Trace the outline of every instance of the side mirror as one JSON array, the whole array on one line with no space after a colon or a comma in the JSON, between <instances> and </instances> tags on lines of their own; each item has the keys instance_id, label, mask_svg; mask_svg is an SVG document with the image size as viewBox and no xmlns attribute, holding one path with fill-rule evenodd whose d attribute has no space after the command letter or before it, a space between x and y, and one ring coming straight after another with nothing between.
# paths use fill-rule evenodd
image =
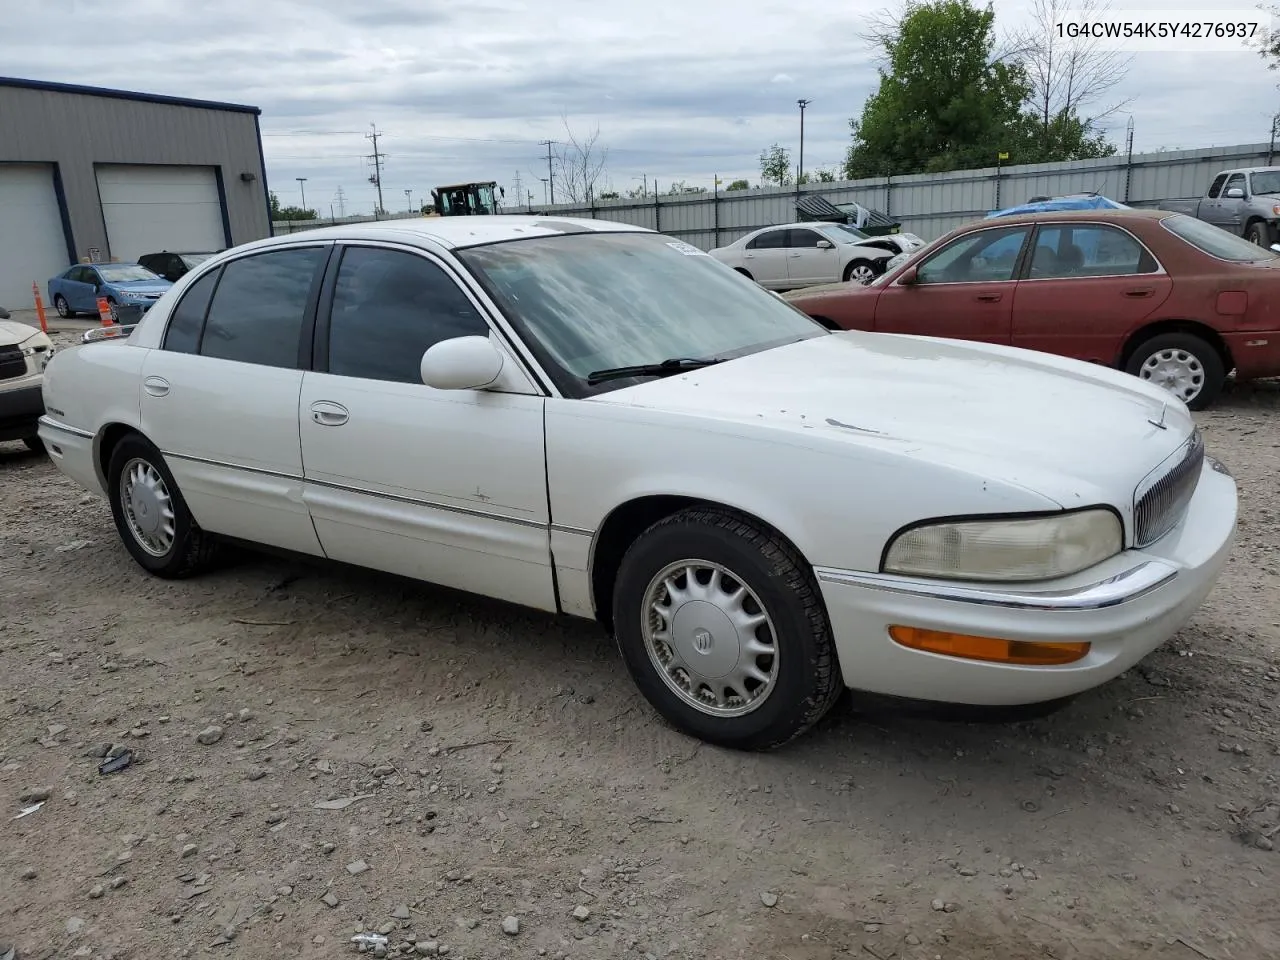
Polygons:
<instances>
[{"instance_id":1,"label":"side mirror","mask_svg":"<svg viewBox=\"0 0 1280 960\"><path fill-rule=\"evenodd\" d=\"M918 281L918 269L916 265L912 265L904 269L898 278L897 282L902 285L907 286L916 284Z\"/></svg>"},{"instance_id":2,"label":"side mirror","mask_svg":"<svg viewBox=\"0 0 1280 960\"><path fill-rule=\"evenodd\" d=\"M1270 245L1270 249L1274 252L1280 253L1280 243L1274 243Z\"/></svg>"},{"instance_id":3,"label":"side mirror","mask_svg":"<svg viewBox=\"0 0 1280 960\"><path fill-rule=\"evenodd\" d=\"M481 389L494 383L503 369L504 357L487 336L464 336L441 341L432 346L424 353L420 365L421 378L425 385L442 390L458 390Z\"/></svg>"},{"instance_id":4,"label":"side mirror","mask_svg":"<svg viewBox=\"0 0 1280 960\"><path fill-rule=\"evenodd\" d=\"M816 246L819 249L827 250L834 249L834 243L825 239L821 239L817 241Z\"/></svg>"},{"instance_id":5,"label":"side mirror","mask_svg":"<svg viewBox=\"0 0 1280 960\"><path fill-rule=\"evenodd\" d=\"M1244 189L1237 187L1232 187L1225 192L1224 197L1230 199L1243 199L1245 195Z\"/></svg>"}]
</instances>

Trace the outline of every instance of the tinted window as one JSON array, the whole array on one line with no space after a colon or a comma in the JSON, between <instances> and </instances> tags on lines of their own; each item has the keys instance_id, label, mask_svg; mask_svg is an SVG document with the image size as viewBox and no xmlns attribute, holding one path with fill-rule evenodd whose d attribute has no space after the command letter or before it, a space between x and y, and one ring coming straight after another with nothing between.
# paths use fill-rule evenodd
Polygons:
<instances>
[{"instance_id":1,"label":"tinted window","mask_svg":"<svg viewBox=\"0 0 1280 960\"><path fill-rule=\"evenodd\" d=\"M823 237L813 230L803 229L793 229L789 231L788 245L793 248L814 248Z\"/></svg>"},{"instance_id":2,"label":"tinted window","mask_svg":"<svg viewBox=\"0 0 1280 960\"><path fill-rule=\"evenodd\" d=\"M937 253L923 261L918 269L917 283L942 283L1007 281L1012 279L1020 251L1028 231L1025 227L982 230L957 239Z\"/></svg>"},{"instance_id":3,"label":"tinted window","mask_svg":"<svg viewBox=\"0 0 1280 960\"><path fill-rule=\"evenodd\" d=\"M786 246L787 229L768 231L761 234L748 243L748 249L778 249Z\"/></svg>"},{"instance_id":4,"label":"tinted window","mask_svg":"<svg viewBox=\"0 0 1280 960\"><path fill-rule=\"evenodd\" d=\"M1256 245L1227 231L1201 220L1184 215L1176 215L1160 221L1164 227L1192 246L1209 255L1221 259L1236 262L1268 261L1277 259L1277 254L1265 248Z\"/></svg>"},{"instance_id":5,"label":"tinted window","mask_svg":"<svg viewBox=\"0 0 1280 960\"><path fill-rule=\"evenodd\" d=\"M1243 173L1237 173L1231 175L1226 182L1223 190L1224 198L1227 191L1236 188L1244 190L1245 186L1245 178Z\"/></svg>"},{"instance_id":6,"label":"tinted window","mask_svg":"<svg viewBox=\"0 0 1280 960\"><path fill-rule=\"evenodd\" d=\"M260 254L231 262L225 268L213 300L200 346L200 353L206 356L279 367L296 367L300 337L311 287L318 267L324 262L325 248L313 247Z\"/></svg>"},{"instance_id":7,"label":"tinted window","mask_svg":"<svg viewBox=\"0 0 1280 960\"><path fill-rule=\"evenodd\" d=\"M421 384L420 361L427 348L442 340L469 335L487 335L490 329L460 287L441 267L420 256L399 251L354 246L344 252L335 287L329 330L329 373L346 376Z\"/></svg>"},{"instance_id":8,"label":"tinted window","mask_svg":"<svg viewBox=\"0 0 1280 960\"><path fill-rule=\"evenodd\" d=\"M1154 260L1132 236L1115 228L1100 226L1062 226L1042 228L1039 232L1031 264L1030 277L1034 279L1127 275L1154 272L1156 268Z\"/></svg>"},{"instance_id":9,"label":"tinted window","mask_svg":"<svg viewBox=\"0 0 1280 960\"><path fill-rule=\"evenodd\" d=\"M1209 198L1218 198L1226 179L1227 174L1221 174L1214 179L1207 194Z\"/></svg>"},{"instance_id":10,"label":"tinted window","mask_svg":"<svg viewBox=\"0 0 1280 960\"><path fill-rule=\"evenodd\" d=\"M219 271L215 269L198 280L186 291L169 318L162 349L178 352L197 353L199 349L200 336L209 302L214 289Z\"/></svg>"}]
</instances>

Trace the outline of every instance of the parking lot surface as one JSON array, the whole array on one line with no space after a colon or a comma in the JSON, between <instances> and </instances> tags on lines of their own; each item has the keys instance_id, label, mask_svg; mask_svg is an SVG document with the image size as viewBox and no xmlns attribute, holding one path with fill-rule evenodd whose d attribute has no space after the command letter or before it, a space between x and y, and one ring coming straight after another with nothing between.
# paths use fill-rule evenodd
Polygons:
<instances>
[{"instance_id":1,"label":"parking lot surface","mask_svg":"<svg viewBox=\"0 0 1280 960\"><path fill-rule=\"evenodd\" d=\"M0 939L25 957L329 957L353 954L355 933L384 934L391 954L464 958L1003 958L1240 958L1280 957L1280 709L1280 383L1238 387L1200 419L1210 450L1237 475L1242 499L1238 545L1221 582L1189 627L1127 675L1048 716L981 723L891 711L848 697L816 731L776 753L749 756L702 745L668 729L638 696L601 629L371 573L252 554L234 554L213 574L177 584L147 577L120 546L106 503L81 491L20 444L0 444L0 801ZM125 769L102 775L102 755L129 748Z\"/></svg>"}]
</instances>

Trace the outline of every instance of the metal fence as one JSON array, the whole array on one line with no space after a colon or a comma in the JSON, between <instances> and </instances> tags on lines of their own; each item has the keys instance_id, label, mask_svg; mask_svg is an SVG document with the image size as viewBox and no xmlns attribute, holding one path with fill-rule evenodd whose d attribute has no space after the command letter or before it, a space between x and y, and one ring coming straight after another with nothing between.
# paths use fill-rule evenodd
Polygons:
<instances>
[{"instance_id":1,"label":"metal fence","mask_svg":"<svg viewBox=\"0 0 1280 960\"><path fill-rule=\"evenodd\" d=\"M818 194L835 203L854 201L887 214L902 223L902 229L930 240L991 211L1019 203L1039 194L1053 196L1094 191L1135 206L1149 206L1166 200L1203 195L1216 172L1228 168L1270 164L1272 157L1267 143L1181 151L1169 151L1054 164L1029 165L804 185L800 192ZM533 206L534 212L605 219L655 229L705 249L726 245L756 228L797 220L794 207L799 191L794 187L599 201L586 205L568 204ZM531 211L524 207L503 209L504 214L523 214Z\"/></svg>"},{"instance_id":2,"label":"metal fence","mask_svg":"<svg viewBox=\"0 0 1280 960\"><path fill-rule=\"evenodd\" d=\"M313 220L294 220L272 221L273 236L277 236L329 226L388 220L411 219L420 218L422 214L415 212L398 212L377 216L371 215L356 215L334 218L321 218Z\"/></svg>"}]
</instances>

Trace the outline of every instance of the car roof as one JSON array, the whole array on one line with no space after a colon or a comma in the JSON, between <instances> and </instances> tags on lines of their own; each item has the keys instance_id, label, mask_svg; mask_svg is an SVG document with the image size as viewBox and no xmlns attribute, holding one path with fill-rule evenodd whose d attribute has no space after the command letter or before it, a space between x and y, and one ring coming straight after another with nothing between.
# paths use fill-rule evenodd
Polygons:
<instances>
[{"instance_id":1,"label":"car roof","mask_svg":"<svg viewBox=\"0 0 1280 960\"><path fill-rule=\"evenodd\" d=\"M636 225L584 218L526 215L471 215L473 216L409 218L339 225L307 230L257 241L235 248L237 252L251 248L261 248L292 242L347 240L377 240L409 242L425 239L451 249L517 240L579 233L656 232Z\"/></svg>"},{"instance_id":2,"label":"car roof","mask_svg":"<svg viewBox=\"0 0 1280 960\"><path fill-rule=\"evenodd\" d=\"M1020 214L979 220L964 226L1003 226L1027 223L1073 221L1114 222L1137 221L1157 221L1183 215L1173 211L1134 208L1118 209L1076 210Z\"/></svg>"}]
</instances>

